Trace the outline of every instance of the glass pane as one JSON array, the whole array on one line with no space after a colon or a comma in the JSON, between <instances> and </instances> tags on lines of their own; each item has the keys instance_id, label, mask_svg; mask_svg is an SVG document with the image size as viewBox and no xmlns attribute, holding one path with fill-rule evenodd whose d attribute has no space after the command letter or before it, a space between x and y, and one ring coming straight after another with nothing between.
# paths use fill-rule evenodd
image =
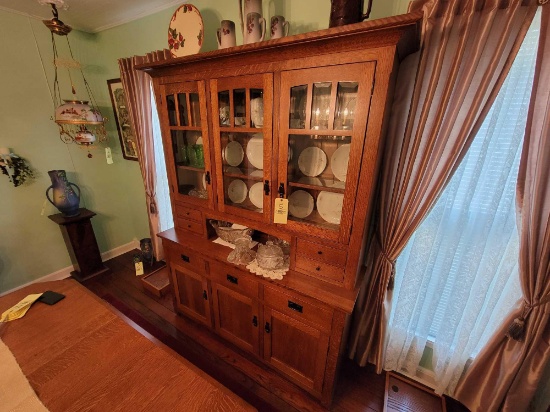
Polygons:
<instances>
[{"instance_id":1,"label":"glass pane","mask_svg":"<svg viewBox=\"0 0 550 412\"><path fill-rule=\"evenodd\" d=\"M224 203L230 205L262 213L264 200L263 181L264 177L263 168L263 133L221 133L221 142L223 166L224 196Z\"/></svg>"},{"instance_id":2,"label":"glass pane","mask_svg":"<svg viewBox=\"0 0 550 412\"><path fill-rule=\"evenodd\" d=\"M330 110L330 98L332 86L332 83L328 82L322 83L313 83L313 92L311 112L311 129L318 130L324 130L328 129Z\"/></svg>"},{"instance_id":3,"label":"glass pane","mask_svg":"<svg viewBox=\"0 0 550 412\"><path fill-rule=\"evenodd\" d=\"M250 89L251 123L251 127L261 128L263 125L264 114L263 109L263 89Z\"/></svg>"},{"instance_id":4,"label":"glass pane","mask_svg":"<svg viewBox=\"0 0 550 412\"><path fill-rule=\"evenodd\" d=\"M222 91L218 93L219 115L219 122L220 126L230 126L230 98L229 91Z\"/></svg>"},{"instance_id":5,"label":"glass pane","mask_svg":"<svg viewBox=\"0 0 550 412\"><path fill-rule=\"evenodd\" d=\"M200 127L201 125L200 112L200 108L199 95L196 93L191 93L189 94L190 106L190 110L191 124L189 124L193 127Z\"/></svg>"},{"instance_id":6,"label":"glass pane","mask_svg":"<svg viewBox=\"0 0 550 412\"><path fill-rule=\"evenodd\" d=\"M180 126L189 126L187 105L186 94L182 93L178 93L178 108L179 112Z\"/></svg>"},{"instance_id":7,"label":"glass pane","mask_svg":"<svg viewBox=\"0 0 550 412\"><path fill-rule=\"evenodd\" d=\"M305 125L306 111L307 95L308 85L303 85L299 86L291 87L290 100L289 128L294 129L304 129Z\"/></svg>"},{"instance_id":8,"label":"glass pane","mask_svg":"<svg viewBox=\"0 0 550 412\"><path fill-rule=\"evenodd\" d=\"M288 181L289 219L309 222L321 226L333 229L337 229L340 223L350 149L351 136L289 135Z\"/></svg>"},{"instance_id":9,"label":"glass pane","mask_svg":"<svg viewBox=\"0 0 550 412\"><path fill-rule=\"evenodd\" d=\"M334 125L334 130L349 130L353 128L356 101L358 89L358 82L338 82L337 97L337 104Z\"/></svg>"},{"instance_id":10,"label":"glass pane","mask_svg":"<svg viewBox=\"0 0 550 412\"><path fill-rule=\"evenodd\" d=\"M180 131L172 130L171 133L173 154L176 167L176 174L178 185L178 192L181 194L203 198L207 198L206 184L204 168L204 156L201 132L197 131Z\"/></svg>"},{"instance_id":11,"label":"glass pane","mask_svg":"<svg viewBox=\"0 0 550 412\"><path fill-rule=\"evenodd\" d=\"M233 91L234 116L234 123L235 127L246 127L246 89L237 89Z\"/></svg>"},{"instance_id":12,"label":"glass pane","mask_svg":"<svg viewBox=\"0 0 550 412\"><path fill-rule=\"evenodd\" d=\"M166 98L168 114L169 125L172 126L177 126L176 113L176 107L175 102L174 95L167 95Z\"/></svg>"}]
</instances>

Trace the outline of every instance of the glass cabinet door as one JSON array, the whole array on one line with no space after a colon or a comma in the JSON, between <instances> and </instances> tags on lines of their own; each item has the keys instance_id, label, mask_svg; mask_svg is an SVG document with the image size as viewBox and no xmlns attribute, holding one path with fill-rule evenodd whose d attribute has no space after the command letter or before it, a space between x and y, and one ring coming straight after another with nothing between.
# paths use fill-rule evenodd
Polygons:
<instances>
[{"instance_id":1,"label":"glass cabinet door","mask_svg":"<svg viewBox=\"0 0 550 412\"><path fill-rule=\"evenodd\" d=\"M160 116L163 129L163 137L166 157L172 165L168 171L172 193L174 198L188 203L213 206L208 137L208 129L206 112L205 89L204 81L163 85L162 89L161 104L164 113Z\"/></svg>"},{"instance_id":2,"label":"glass cabinet door","mask_svg":"<svg viewBox=\"0 0 550 412\"><path fill-rule=\"evenodd\" d=\"M374 63L361 63L283 72L281 78L279 165L278 180L279 195L289 199L288 226L296 230L304 230L314 235L345 243L349 241L355 199L362 195L356 192L362 155L374 76Z\"/></svg>"},{"instance_id":3,"label":"glass cabinet door","mask_svg":"<svg viewBox=\"0 0 550 412\"><path fill-rule=\"evenodd\" d=\"M222 211L262 221L268 221L271 211L271 192L272 98L272 74L264 74L211 80L212 115L216 165L218 208Z\"/></svg>"}]
</instances>

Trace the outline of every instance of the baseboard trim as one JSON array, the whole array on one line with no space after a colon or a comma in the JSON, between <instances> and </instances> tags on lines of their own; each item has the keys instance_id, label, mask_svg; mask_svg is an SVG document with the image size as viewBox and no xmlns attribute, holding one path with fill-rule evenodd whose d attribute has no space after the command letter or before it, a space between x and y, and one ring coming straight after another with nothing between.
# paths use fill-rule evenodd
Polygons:
<instances>
[{"instance_id":1,"label":"baseboard trim","mask_svg":"<svg viewBox=\"0 0 550 412\"><path fill-rule=\"evenodd\" d=\"M61 280L70 277L71 272L75 270L73 266L69 266L61 269L57 271L44 276L16 287L7 291L0 293L0 297L27 286L31 284L45 282L50 281ZM113 258L121 255L135 249L139 249L140 245L139 240L135 239L130 242L105 252L101 254L102 261L104 262Z\"/></svg>"}]
</instances>

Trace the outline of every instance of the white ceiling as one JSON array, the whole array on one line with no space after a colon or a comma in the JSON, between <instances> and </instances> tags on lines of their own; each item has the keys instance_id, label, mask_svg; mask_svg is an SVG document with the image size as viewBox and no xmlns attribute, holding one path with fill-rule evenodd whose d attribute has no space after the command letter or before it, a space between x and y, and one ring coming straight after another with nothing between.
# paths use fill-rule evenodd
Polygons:
<instances>
[{"instance_id":1,"label":"white ceiling","mask_svg":"<svg viewBox=\"0 0 550 412\"><path fill-rule=\"evenodd\" d=\"M65 0L68 10L59 9L59 19L75 29L93 33L101 31L157 12L167 8L179 6L186 1L179 0ZM0 9L15 12L37 18L52 19L51 6L39 4L37 0L0 0Z\"/></svg>"}]
</instances>

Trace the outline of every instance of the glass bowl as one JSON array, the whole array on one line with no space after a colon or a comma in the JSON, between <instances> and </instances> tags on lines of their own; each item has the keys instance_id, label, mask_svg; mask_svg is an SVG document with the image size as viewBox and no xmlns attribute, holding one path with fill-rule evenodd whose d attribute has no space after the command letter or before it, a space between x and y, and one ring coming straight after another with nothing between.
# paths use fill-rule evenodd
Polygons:
<instances>
[{"instance_id":1,"label":"glass bowl","mask_svg":"<svg viewBox=\"0 0 550 412\"><path fill-rule=\"evenodd\" d=\"M258 251L256 255L256 259L259 266L264 269L281 269L284 265L284 255L282 249L271 241L267 241L265 245L261 244L258 247Z\"/></svg>"},{"instance_id":2,"label":"glass bowl","mask_svg":"<svg viewBox=\"0 0 550 412\"><path fill-rule=\"evenodd\" d=\"M227 222L214 220L209 220L211 226L215 229L216 233L222 240L235 244L235 242L239 237L248 236L252 236L253 232L253 229L247 228L233 228L231 223Z\"/></svg>"}]
</instances>

